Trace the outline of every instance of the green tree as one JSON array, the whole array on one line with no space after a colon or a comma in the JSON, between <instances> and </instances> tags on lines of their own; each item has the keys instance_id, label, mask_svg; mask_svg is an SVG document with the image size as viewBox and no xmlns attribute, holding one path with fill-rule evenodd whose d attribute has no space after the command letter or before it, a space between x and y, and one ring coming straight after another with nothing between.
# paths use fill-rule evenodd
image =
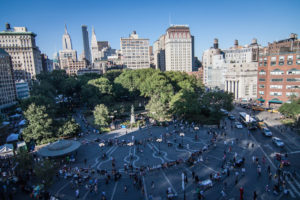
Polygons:
<instances>
[{"instance_id":1,"label":"green tree","mask_svg":"<svg viewBox=\"0 0 300 200\"><path fill-rule=\"evenodd\" d=\"M74 136L80 132L80 127L75 121L73 117L72 119L65 122L62 127L60 127L58 132L60 133L60 136L66 137L70 137Z\"/></svg>"},{"instance_id":2,"label":"green tree","mask_svg":"<svg viewBox=\"0 0 300 200\"><path fill-rule=\"evenodd\" d=\"M112 85L108 79L103 77L100 78L96 79L94 79L89 81L88 84L93 86L97 88L101 94L112 94Z\"/></svg>"},{"instance_id":3,"label":"green tree","mask_svg":"<svg viewBox=\"0 0 300 200\"><path fill-rule=\"evenodd\" d=\"M158 121L165 121L168 116L168 108L167 104L162 102L158 95L153 95L150 100L146 106L146 108L148 111L148 116Z\"/></svg>"},{"instance_id":4,"label":"green tree","mask_svg":"<svg viewBox=\"0 0 300 200\"><path fill-rule=\"evenodd\" d=\"M25 112L24 114L26 119L27 119L28 125L25 129L24 129L22 134L25 141L28 142L33 139L34 140L39 144L48 142L53 140L54 135L53 133L52 120L48 115L46 111L46 107L44 106L36 106L35 104L31 104Z\"/></svg>"},{"instance_id":5,"label":"green tree","mask_svg":"<svg viewBox=\"0 0 300 200\"><path fill-rule=\"evenodd\" d=\"M164 74L160 72L156 72L158 73L153 73L151 76L147 77L145 81L141 83L140 88L141 95L142 95L145 97L151 97L155 95L159 97L162 103L166 103L170 100L174 93L172 85Z\"/></svg>"},{"instance_id":6,"label":"green tree","mask_svg":"<svg viewBox=\"0 0 300 200\"><path fill-rule=\"evenodd\" d=\"M285 103L279 108L279 112L283 114L284 116L295 119L296 120L300 114L300 97L299 99L295 99L295 98L290 102L292 103Z\"/></svg>"},{"instance_id":7,"label":"green tree","mask_svg":"<svg viewBox=\"0 0 300 200\"><path fill-rule=\"evenodd\" d=\"M109 113L108 108L103 104L101 104L96 106L93 112L94 117L94 121L96 125L101 126L107 126L109 121Z\"/></svg>"}]
</instances>

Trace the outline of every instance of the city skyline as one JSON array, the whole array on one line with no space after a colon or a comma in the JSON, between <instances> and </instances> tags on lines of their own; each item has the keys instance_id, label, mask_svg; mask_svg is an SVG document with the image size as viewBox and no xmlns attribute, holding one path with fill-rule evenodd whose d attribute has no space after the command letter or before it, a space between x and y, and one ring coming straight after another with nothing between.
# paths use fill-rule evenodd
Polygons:
<instances>
[{"instance_id":1,"label":"city skyline","mask_svg":"<svg viewBox=\"0 0 300 200\"><path fill-rule=\"evenodd\" d=\"M259 44L266 46L268 43L285 38L291 33L300 33L300 28L292 25L297 23L300 15L297 11L299 1L291 0L283 2L279 1L261 1L242 2L233 0L224 2L218 1L213 3L201 1L180 1L173 5L171 1L157 2L157 1L138 3L134 1L117 1L113 3L101 1L89 1L83 4L79 1L50 1L39 3L32 1L6 1L1 3L4 8L0 16L1 25L0 26L1 31L5 29L5 23L9 23L13 26L25 26L30 30L37 34L37 44L41 50L52 58L53 53L62 49L61 42L61 37L64 32L64 25L67 24L69 33L72 39L73 47L79 54L83 52L81 25L88 25L89 38L91 38L92 26L94 27L99 41L108 41L113 48L120 49L120 37L126 37L134 30L145 38L149 38L151 46L164 33L170 24L188 24L191 30L191 34L195 36L195 55L201 60L202 54L204 50L210 48L214 38L219 38L220 48L225 49L233 46L234 40L238 39L241 45L249 44L253 38L257 38ZM280 12L283 10L291 10L288 12ZM28 15L28 8L30 11Z\"/></svg>"}]
</instances>

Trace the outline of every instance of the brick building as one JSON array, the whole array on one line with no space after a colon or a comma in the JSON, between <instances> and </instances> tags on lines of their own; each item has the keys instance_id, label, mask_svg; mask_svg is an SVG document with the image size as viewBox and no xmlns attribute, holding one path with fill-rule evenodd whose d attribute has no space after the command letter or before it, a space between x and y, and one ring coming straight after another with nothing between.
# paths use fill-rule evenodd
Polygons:
<instances>
[{"instance_id":1,"label":"brick building","mask_svg":"<svg viewBox=\"0 0 300 200\"><path fill-rule=\"evenodd\" d=\"M290 38L271 43L259 54L258 79L258 86L257 97L258 101L266 106L276 107L283 103L288 102L292 96L299 97L300 89L300 40L298 39L296 34L291 34Z\"/></svg>"}]
</instances>

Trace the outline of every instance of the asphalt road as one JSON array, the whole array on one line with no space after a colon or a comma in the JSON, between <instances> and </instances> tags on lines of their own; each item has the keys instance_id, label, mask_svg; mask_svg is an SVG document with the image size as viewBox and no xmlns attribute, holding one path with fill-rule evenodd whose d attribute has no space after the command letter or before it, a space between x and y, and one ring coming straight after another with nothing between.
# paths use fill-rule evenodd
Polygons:
<instances>
[{"instance_id":1,"label":"asphalt road","mask_svg":"<svg viewBox=\"0 0 300 200\"><path fill-rule=\"evenodd\" d=\"M200 150L210 142L212 135L207 133L208 128L201 128L197 133L189 129L180 130L179 132L184 132L185 136L181 137L177 134L173 134L164 139L165 132L171 132L175 129L173 125L169 126L168 130L164 127L154 127L130 130L120 129L107 134L90 134L80 139L83 144L78 151L78 159L70 167L75 167L89 168L97 170L112 170L112 159L115 159L115 168L122 174L122 178L117 181L110 180L108 184L105 183L105 176L95 173L91 176L98 179L98 193L92 193L83 186L79 186L80 194L80 199L100 199L101 192L105 192L107 199L115 200L138 199L167 199L166 191L169 189L174 196L174 199L184 199L184 193L187 199L197 199L196 190L197 186L192 177L193 171L198 177L202 181L210 178L210 174L221 173L224 153L225 150L227 160L233 159L234 155L237 154L237 158L245 158L245 165L246 174L242 176L241 168L234 168L230 170L230 175L222 174L221 181L213 181L213 185L210 189L204 190L204 195L206 199L240 199L240 187L244 188L244 199L253 199L253 193L255 190L258 195L258 199L293 199L300 198L300 177L298 173L292 174L286 182L291 195L285 195L282 193L275 195L271 192L266 191L266 185L271 189L276 181L273 177L270 181L268 177L267 168L269 165L274 175L279 164L274 156L276 152L288 153L288 158L291 163L291 167L285 167L284 171L291 172L295 169L299 170L299 164L297 161L300 157L298 151L300 150L299 146L298 137L289 132L294 137L286 139L289 135L280 132L277 125L272 129L272 120L276 120L272 118L271 113L263 113L256 114L263 118L270 118L270 127L274 135L282 138L286 145L283 149L277 147L272 143L270 138L264 137L259 129L248 134L247 128L239 129L231 126L232 122L227 118L221 123L226 126L226 136L219 134L215 147L211 146L202 154L203 160L191 166L185 163L181 163L167 168L159 168L162 163L170 162L181 159L186 160L191 154ZM70 184L71 178L59 178L55 182L50 191L56 194L62 199L75 199L75 189L72 189ZM138 175L139 179L144 191L135 187L133 183L133 178L129 176L130 169L127 173L124 169L124 164L132 166L137 169L143 166L151 168L157 168L147 172L142 176ZM152 137L153 141L146 141L143 145L121 146L116 145L100 147L99 142L95 142L96 137L103 140L116 139L130 143L134 139L140 141L144 141ZM258 158L262 169L262 174L260 177L257 172L257 166L252 160L253 155ZM182 176L183 171L186 175L188 180L185 184L185 193L182 188ZM244 110L238 107L232 112L237 118L239 112ZM82 120L77 117L77 121L86 129ZM162 142L160 143L154 140L163 136ZM237 171L239 173L237 184L235 174ZM103 152L107 154L107 158L102 159ZM178 144L183 142L183 148L179 148ZM221 193L223 189L226 195L224 198ZM168 146L168 140L173 146ZM217 130L218 134L224 130ZM261 160L265 156L265 163ZM199 139L195 140L196 133ZM84 165L84 159L88 160ZM224 188L224 182L228 185ZM128 188L124 192L124 186ZM235 141L238 137L238 143Z\"/></svg>"}]
</instances>

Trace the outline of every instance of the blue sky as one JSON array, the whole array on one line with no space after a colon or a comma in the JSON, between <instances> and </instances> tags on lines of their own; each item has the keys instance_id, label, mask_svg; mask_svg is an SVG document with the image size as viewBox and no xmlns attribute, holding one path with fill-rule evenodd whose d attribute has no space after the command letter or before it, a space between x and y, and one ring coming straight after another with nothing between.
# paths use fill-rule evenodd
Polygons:
<instances>
[{"instance_id":1,"label":"blue sky","mask_svg":"<svg viewBox=\"0 0 300 200\"><path fill-rule=\"evenodd\" d=\"M68 0L0 0L0 30L5 30L5 23L8 22L13 26L25 26L31 31L35 32L37 35L36 41L41 51L52 57L53 53L62 48L61 40L64 29L64 24L67 24L68 30L71 36L73 48L77 50L79 55L82 51L83 46L81 28L83 24L88 26L91 39L91 27L94 26L96 34L98 40L105 40L109 41L112 47L118 49L120 48L120 37L127 37L134 29L141 37L150 39L151 45L160 35L164 34L169 25L169 20L173 24L189 24L191 32L195 37L195 54L201 59L203 51L211 47L214 38L218 38L220 48L228 48L233 45L234 40L238 39L240 45L249 44L254 37L258 39L258 43L265 45L269 42L286 38L293 32L300 35L300 0L294 0L209 0L205 1L199 0L149 0L145 1L141 0Z\"/></svg>"}]
</instances>

